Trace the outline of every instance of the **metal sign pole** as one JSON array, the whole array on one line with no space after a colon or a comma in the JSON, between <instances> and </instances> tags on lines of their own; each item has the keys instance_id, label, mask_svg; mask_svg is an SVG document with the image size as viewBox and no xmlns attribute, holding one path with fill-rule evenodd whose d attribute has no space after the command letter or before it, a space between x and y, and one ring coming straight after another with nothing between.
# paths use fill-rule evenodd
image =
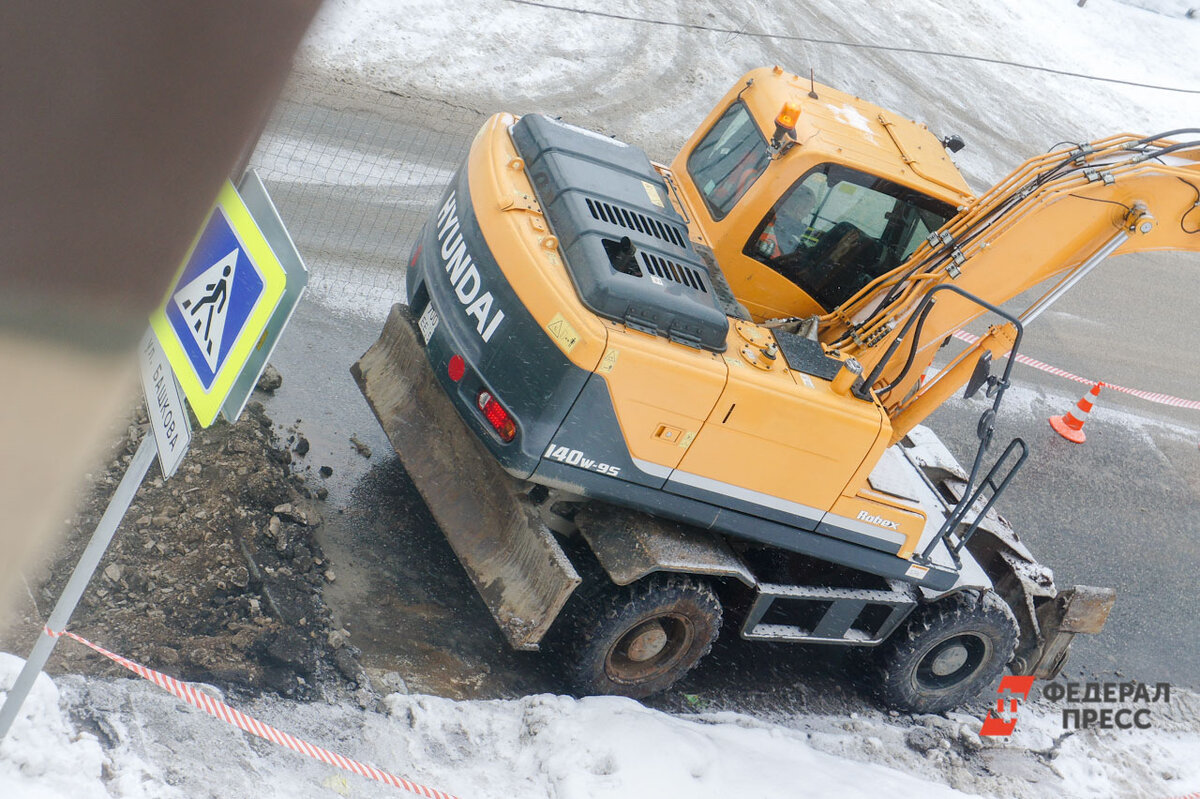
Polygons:
<instances>
[{"instance_id":1,"label":"metal sign pole","mask_svg":"<svg viewBox=\"0 0 1200 799\"><path fill-rule=\"evenodd\" d=\"M63 631L105 552L157 453L155 437L148 429L128 466L107 507L46 624L49 629L58 632ZM22 705L33 686L37 676L45 665L54 648L57 638L50 636L43 630L0 710L0 740L6 736Z\"/></svg>"}]
</instances>

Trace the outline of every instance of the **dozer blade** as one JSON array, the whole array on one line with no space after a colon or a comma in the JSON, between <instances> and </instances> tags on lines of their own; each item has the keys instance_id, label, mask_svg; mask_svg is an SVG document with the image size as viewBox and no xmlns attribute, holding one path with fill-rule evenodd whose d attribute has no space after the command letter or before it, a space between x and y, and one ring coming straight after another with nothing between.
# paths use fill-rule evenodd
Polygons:
<instances>
[{"instance_id":1,"label":"dozer blade","mask_svg":"<svg viewBox=\"0 0 1200 799\"><path fill-rule=\"evenodd\" d=\"M393 306L380 338L350 370L424 500L512 647L533 651L581 579L524 494L524 485L505 472L462 420L435 379L406 308Z\"/></svg>"}]
</instances>

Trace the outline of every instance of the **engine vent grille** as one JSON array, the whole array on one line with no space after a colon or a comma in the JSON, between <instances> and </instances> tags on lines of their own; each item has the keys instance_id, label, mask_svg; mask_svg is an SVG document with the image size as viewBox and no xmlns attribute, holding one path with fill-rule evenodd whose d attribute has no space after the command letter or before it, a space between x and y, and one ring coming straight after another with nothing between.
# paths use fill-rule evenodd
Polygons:
<instances>
[{"instance_id":1,"label":"engine vent grille","mask_svg":"<svg viewBox=\"0 0 1200 799\"><path fill-rule=\"evenodd\" d=\"M675 261L643 251L639 253L646 272L650 275L675 282L707 294L708 290L696 269L675 262Z\"/></svg>"},{"instance_id":2,"label":"engine vent grille","mask_svg":"<svg viewBox=\"0 0 1200 799\"><path fill-rule=\"evenodd\" d=\"M650 235L680 247L686 247L686 239L683 233L676 227L648 217L638 212L598 200L587 198L586 203L593 218L631 230Z\"/></svg>"}]
</instances>

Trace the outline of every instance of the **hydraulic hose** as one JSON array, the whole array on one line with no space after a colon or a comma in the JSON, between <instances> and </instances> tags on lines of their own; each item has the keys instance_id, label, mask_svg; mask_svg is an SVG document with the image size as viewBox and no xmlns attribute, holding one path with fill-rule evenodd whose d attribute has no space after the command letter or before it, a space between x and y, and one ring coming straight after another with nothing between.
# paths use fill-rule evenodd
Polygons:
<instances>
[{"instance_id":1,"label":"hydraulic hose","mask_svg":"<svg viewBox=\"0 0 1200 799\"><path fill-rule=\"evenodd\" d=\"M1200 128L1181 128L1158 134L1138 140L1133 144L1142 145L1181 134L1187 134L1200 133Z\"/></svg>"}]
</instances>

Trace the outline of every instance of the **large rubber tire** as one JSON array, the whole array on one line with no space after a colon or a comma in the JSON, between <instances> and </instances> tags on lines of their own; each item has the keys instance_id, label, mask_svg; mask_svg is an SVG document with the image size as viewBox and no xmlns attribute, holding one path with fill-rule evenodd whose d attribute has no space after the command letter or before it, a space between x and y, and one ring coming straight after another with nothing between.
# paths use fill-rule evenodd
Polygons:
<instances>
[{"instance_id":1,"label":"large rubber tire","mask_svg":"<svg viewBox=\"0 0 1200 799\"><path fill-rule=\"evenodd\" d=\"M1008 605L993 592L969 592L920 607L877 651L879 670L878 696L888 707L919 713L939 713L961 705L988 688L995 688L1001 673L1012 657L1018 636L1017 622Z\"/></svg>"},{"instance_id":2,"label":"large rubber tire","mask_svg":"<svg viewBox=\"0 0 1200 799\"><path fill-rule=\"evenodd\" d=\"M681 575L653 575L629 586L599 591L590 600L574 611L574 624L566 655L569 678L573 688L581 695L616 695L639 699L667 689L697 664L710 649L720 630L722 614L721 604L710 586L705 582Z\"/></svg>"}]
</instances>

